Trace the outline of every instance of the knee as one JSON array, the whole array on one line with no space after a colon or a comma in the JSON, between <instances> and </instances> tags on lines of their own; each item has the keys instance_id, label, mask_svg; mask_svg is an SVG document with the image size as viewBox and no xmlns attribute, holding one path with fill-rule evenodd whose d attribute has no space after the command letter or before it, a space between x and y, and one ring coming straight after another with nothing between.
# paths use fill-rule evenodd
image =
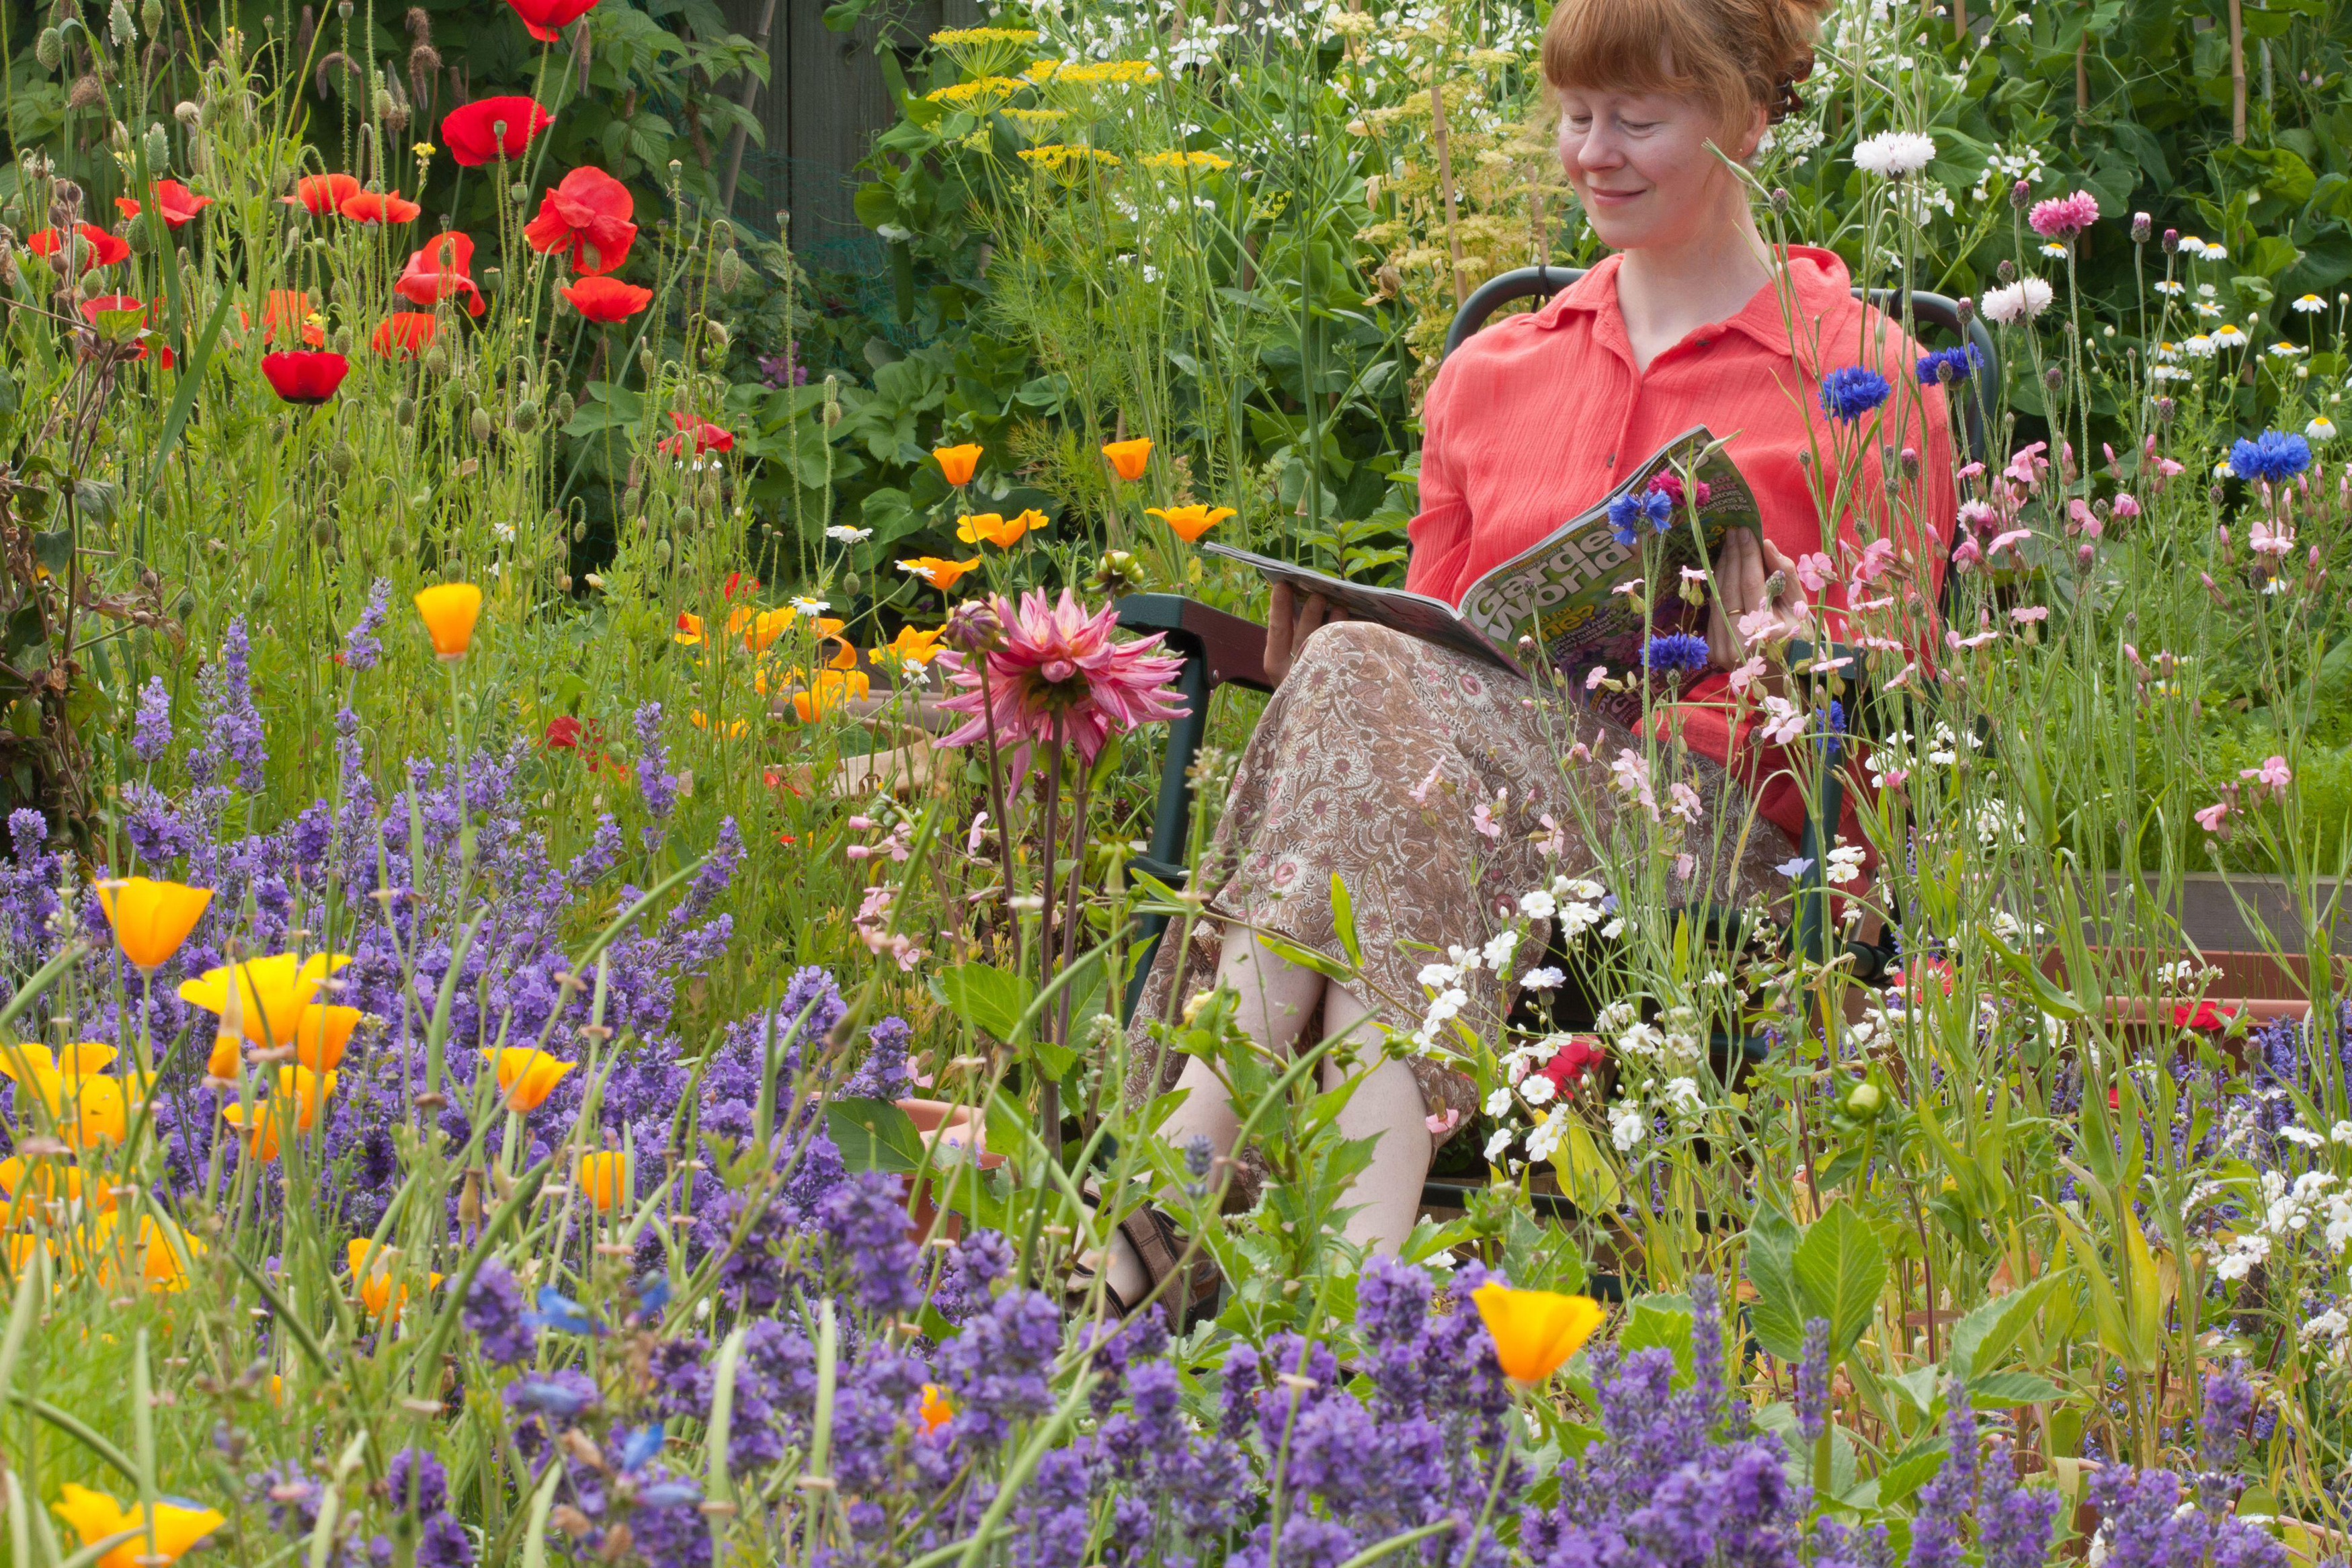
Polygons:
<instances>
[{"instance_id":1,"label":"knee","mask_svg":"<svg viewBox=\"0 0 2352 1568\"><path fill-rule=\"evenodd\" d=\"M1382 665L1394 665L1409 660L1415 651L1415 640L1402 632L1370 621L1341 621L1320 627L1310 635L1295 662L1293 673L1312 668L1325 668L1344 664L1357 666L1369 660Z\"/></svg>"}]
</instances>

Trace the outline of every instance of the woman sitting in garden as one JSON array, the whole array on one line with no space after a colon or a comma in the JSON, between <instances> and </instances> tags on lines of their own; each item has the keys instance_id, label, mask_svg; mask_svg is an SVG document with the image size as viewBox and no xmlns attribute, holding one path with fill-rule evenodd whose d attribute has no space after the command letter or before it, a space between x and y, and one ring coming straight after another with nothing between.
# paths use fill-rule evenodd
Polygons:
<instances>
[{"instance_id":1,"label":"woman sitting in garden","mask_svg":"<svg viewBox=\"0 0 2352 1568\"><path fill-rule=\"evenodd\" d=\"M1559 152L1594 235L1614 253L1541 308L1483 330L1447 360L1431 389L1408 587L1448 599L1598 499L1671 436L1702 423L1722 436L1760 504L1764 546L1736 530L1714 563L1706 671L1685 682L1670 724L1684 747L1675 794L1638 775L1643 740L1615 721L1584 711L1559 735L1518 684L1468 658L1367 622L1325 623L1327 606L1275 591L1265 661L1277 688L1241 763L1198 881L1208 912L1188 943L1164 943L1138 1011L1136 1091L1176 1084L1191 1092L1160 1129L1170 1145L1231 1154L1239 1131L1231 1095L1203 1061L1168 1054L1150 1041L1149 1024L1213 983L1233 986L1252 1039L1287 1051L1315 1019L1325 1038L1353 1033L1349 1064L1327 1063L1327 1081L1365 1073L1339 1121L1347 1136L1379 1138L1372 1164L1352 1187L1351 1242L1391 1248L1411 1230L1433 1150L1476 1115L1476 1087L1438 1056L1382 1057L1373 1024L1415 1028L1423 965L1483 936L1527 892L1598 867L1613 812L1680 805L1685 847L1668 883L1673 898L1729 903L1780 894L1804 808L1790 766L1735 722L1733 695L1763 669L1755 653L1811 626L1816 607L1837 632L1848 593L1822 567L1906 600L1921 625L1936 595L1956 507L1946 400L1912 371L1919 354L1890 319L1853 298L1846 267L1826 249L1767 246L1738 171L1795 101L1824 0L1562 0L1545 34L1541 63L1559 110ZM1147 1207L1121 1226L1107 1281L1121 1303L1135 1303L1173 1267L1180 1250L1166 1218ZM1338 956L1331 881L1344 882L1361 939L1363 982L1345 985L1274 955L1255 930ZM1888 395L1894 399L1844 451L1906 448L1891 491L1874 455L1841 487L1825 422L1855 419ZM1824 527L1824 497L1867 497ZM1196 1275L1174 1289L1180 1309L1214 1281Z\"/></svg>"}]
</instances>

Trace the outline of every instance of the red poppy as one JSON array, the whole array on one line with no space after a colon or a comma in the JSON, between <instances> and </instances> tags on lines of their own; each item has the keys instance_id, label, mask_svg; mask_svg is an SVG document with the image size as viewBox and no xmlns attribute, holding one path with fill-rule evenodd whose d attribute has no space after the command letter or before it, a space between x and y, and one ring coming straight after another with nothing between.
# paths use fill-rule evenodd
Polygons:
<instances>
[{"instance_id":1,"label":"red poppy","mask_svg":"<svg viewBox=\"0 0 2352 1568\"><path fill-rule=\"evenodd\" d=\"M90 298L81 302L79 309L94 329L100 325L100 317L103 314L137 311L140 319L132 326L132 337L142 340L139 352L132 357L134 362L147 359L150 347L142 340L153 335L144 329L150 309L161 311L163 302L157 301L153 306L131 295L112 294ZM164 368L171 368L174 362L173 353L168 346L155 345L160 353L160 361Z\"/></svg>"},{"instance_id":2,"label":"red poppy","mask_svg":"<svg viewBox=\"0 0 2352 1568\"><path fill-rule=\"evenodd\" d=\"M128 241L90 223L83 222L76 225L76 235L89 246L83 268L113 265L127 258L131 253ZM25 243L35 254L46 257L57 255L62 246L62 240L57 229L51 228L30 234Z\"/></svg>"},{"instance_id":3,"label":"red poppy","mask_svg":"<svg viewBox=\"0 0 2352 1568\"><path fill-rule=\"evenodd\" d=\"M1597 1036L1571 1035L1547 1063L1537 1071L1536 1075L1550 1080L1556 1093L1565 1094L1570 1083L1582 1076L1587 1070L1603 1060L1605 1051Z\"/></svg>"},{"instance_id":4,"label":"red poppy","mask_svg":"<svg viewBox=\"0 0 2352 1568\"><path fill-rule=\"evenodd\" d=\"M740 572L730 572L722 585L722 595L725 600L731 601L740 592L747 596L756 593L761 585L757 580L749 578Z\"/></svg>"},{"instance_id":5,"label":"red poppy","mask_svg":"<svg viewBox=\"0 0 2352 1568\"><path fill-rule=\"evenodd\" d=\"M732 433L720 426L698 417L673 411L670 414L674 426L681 433L658 444L657 450L667 455L682 455L690 432L696 455L713 451L724 453L733 449L735 438Z\"/></svg>"},{"instance_id":6,"label":"red poppy","mask_svg":"<svg viewBox=\"0 0 2352 1568\"><path fill-rule=\"evenodd\" d=\"M2209 1000L2200 1000L2193 1006L2187 1004L2175 1004L2172 1009L2174 1027L2204 1031L2220 1031L2226 1029L2239 1010L2234 1007L2224 1005L2219 1006Z\"/></svg>"},{"instance_id":7,"label":"red poppy","mask_svg":"<svg viewBox=\"0 0 2352 1568\"><path fill-rule=\"evenodd\" d=\"M306 291L278 289L268 291L264 301L262 341L266 346L275 340L281 328L292 332L298 329L304 342L313 348L323 347L326 330L322 325L310 319L310 304Z\"/></svg>"},{"instance_id":8,"label":"red poppy","mask_svg":"<svg viewBox=\"0 0 2352 1568\"><path fill-rule=\"evenodd\" d=\"M478 100L452 111L441 123L442 139L457 163L468 167L517 159L534 138L554 121L536 101L525 96L500 96ZM497 129L502 123L506 129L502 137Z\"/></svg>"},{"instance_id":9,"label":"red poppy","mask_svg":"<svg viewBox=\"0 0 2352 1568\"><path fill-rule=\"evenodd\" d=\"M303 177L298 180L293 195L280 198L283 204L302 206L313 215L329 215L337 213L343 202L362 193L361 183L347 173L326 173Z\"/></svg>"},{"instance_id":10,"label":"red poppy","mask_svg":"<svg viewBox=\"0 0 2352 1568\"><path fill-rule=\"evenodd\" d=\"M390 316L376 328L371 339L371 346L374 351L387 358L413 359L433 341L437 329L436 318L430 313L399 312Z\"/></svg>"},{"instance_id":11,"label":"red poppy","mask_svg":"<svg viewBox=\"0 0 2352 1568\"><path fill-rule=\"evenodd\" d=\"M625 184L601 170L591 167L573 170L543 194L541 212L522 231L528 244L543 254L569 253L573 271L588 275L610 272L623 262L637 231L631 219L634 201Z\"/></svg>"},{"instance_id":12,"label":"red poppy","mask_svg":"<svg viewBox=\"0 0 2352 1568\"><path fill-rule=\"evenodd\" d=\"M583 727L581 720L572 716L561 716L547 724L544 734L544 745L550 749L576 749L580 744Z\"/></svg>"},{"instance_id":13,"label":"red poppy","mask_svg":"<svg viewBox=\"0 0 2352 1568\"><path fill-rule=\"evenodd\" d=\"M378 193L363 191L344 200L337 209L346 219L363 224L404 224L414 220L422 213L418 204L403 199L398 192Z\"/></svg>"},{"instance_id":14,"label":"red poppy","mask_svg":"<svg viewBox=\"0 0 2352 1568\"><path fill-rule=\"evenodd\" d=\"M280 351L263 356L260 368L279 397L288 402L314 407L331 399L349 371L349 361L341 354L319 351Z\"/></svg>"},{"instance_id":15,"label":"red poppy","mask_svg":"<svg viewBox=\"0 0 2352 1568\"><path fill-rule=\"evenodd\" d=\"M446 298L464 296L470 314L479 317L487 307L469 271L474 245L469 236L455 231L443 233L412 255L394 287L399 296L427 308Z\"/></svg>"},{"instance_id":16,"label":"red poppy","mask_svg":"<svg viewBox=\"0 0 2352 1568\"><path fill-rule=\"evenodd\" d=\"M176 230L199 214L204 207L211 204L213 198L197 194L179 182L165 179L156 181L152 188L157 209L168 228ZM125 220L137 217L142 209L140 201L126 196L115 198L114 204Z\"/></svg>"},{"instance_id":17,"label":"red poppy","mask_svg":"<svg viewBox=\"0 0 2352 1568\"><path fill-rule=\"evenodd\" d=\"M653 298L653 291L604 276L589 276L558 291L588 320L603 323L617 322L644 310Z\"/></svg>"},{"instance_id":18,"label":"red poppy","mask_svg":"<svg viewBox=\"0 0 2352 1568\"><path fill-rule=\"evenodd\" d=\"M531 37L543 41L553 41L561 36L561 32L594 6L596 0L509 0Z\"/></svg>"}]
</instances>

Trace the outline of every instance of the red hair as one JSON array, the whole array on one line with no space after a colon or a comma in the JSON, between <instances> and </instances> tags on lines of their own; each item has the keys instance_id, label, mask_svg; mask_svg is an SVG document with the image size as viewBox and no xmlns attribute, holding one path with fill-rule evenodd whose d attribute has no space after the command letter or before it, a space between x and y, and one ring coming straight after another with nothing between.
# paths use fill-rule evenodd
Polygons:
<instances>
[{"instance_id":1,"label":"red hair","mask_svg":"<svg viewBox=\"0 0 2352 1568\"><path fill-rule=\"evenodd\" d=\"M1813 61L1811 43L1821 18L1835 0L1559 0L1542 38L1541 57L1545 78L1554 89L1601 89L1698 98L1732 119L1760 103L1775 121L1798 107L1793 85L1809 76Z\"/></svg>"}]
</instances>

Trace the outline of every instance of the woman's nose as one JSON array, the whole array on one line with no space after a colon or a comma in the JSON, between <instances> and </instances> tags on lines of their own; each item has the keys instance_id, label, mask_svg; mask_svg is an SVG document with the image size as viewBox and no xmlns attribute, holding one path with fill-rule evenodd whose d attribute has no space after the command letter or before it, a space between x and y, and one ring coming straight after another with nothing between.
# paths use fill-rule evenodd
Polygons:
<instances>
[{"instance_id":1,"label":"woman's nose","mask_svg":"<svg viewBox=\"0 0 2352 1568\"><path fill-rule=\"evenodd\" d=\"M1590 171L1616 167L1622 162L1622 152L1615 138L1599 124L1595 124L1564 148L1573 166Z\"/></svg>"}]
</instances>

